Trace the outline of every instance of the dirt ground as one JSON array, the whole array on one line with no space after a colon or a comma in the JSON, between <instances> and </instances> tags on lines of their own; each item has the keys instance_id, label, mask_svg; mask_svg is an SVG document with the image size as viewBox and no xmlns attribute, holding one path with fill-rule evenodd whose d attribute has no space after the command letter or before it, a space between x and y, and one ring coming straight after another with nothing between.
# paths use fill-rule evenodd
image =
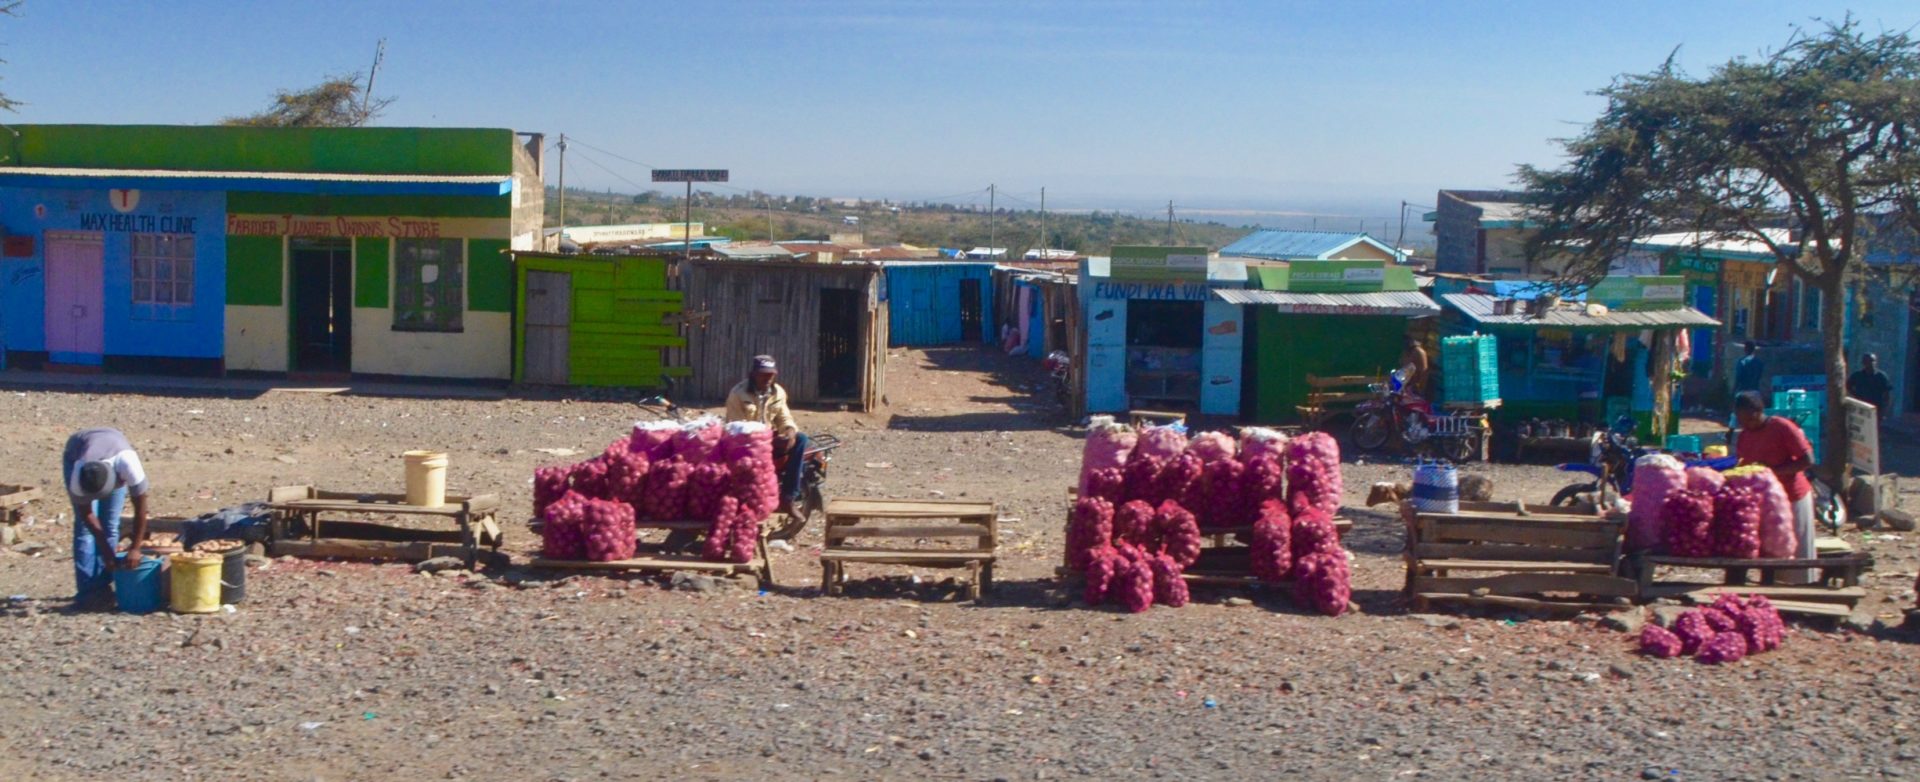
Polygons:
<instances>
[{"instance_id":1,"label":"dirt ground","mask_svg":"<svg viewBox=\"0 0 1920 782\"><path fill-rule=\"evenodd\" d=\"M1632 637L1585 618L1409 615L1400 598L1402 532L1397 518L1357 507L1371 481L1406 478L1404 464L1347 465L1357 612L1333 619L1296 611L1283 592L1198 591L1193 605L1132 615L1076 604L1052 579L1082 440L1045 407L1035 367L975 350L896 351L887 364L889 405L881 415L803 410L802 426L846 439L829 476L830 495L994 500L1005 518L999 589L980 605L950 599L938 573L853 569L865 581L847 598L820 597L817 528L775 559L777 587L671 588L660 579L541 574L518 566L476 574L415 575L408 566L278 560L249 573L248 598L235 612L204 616L70 614L69 522L60 501L40 503L28 539L51 546L35 556L1 551L0 779L399 779L806 778L1051 779L1064 777L1322 779L1845 779L1920 776L1920 646L1900 626L1917 567L1912 535L1847 533L1878 561L1855 629L1795 627L1782 650L1722 668L1636 656ZM227 396L159 393L0 390L0 482L35 483L57 497L56 463L65 435L84 426L118 425L135 441L153 478L156 513L185 516L264 497L269 486L307 483L359 491L398 491L404 449L447 450L453 491L499 492L517 562L538 544L526 527L534 467L568 460L549 449L596 452L638 415L630 402L550 399L428 400L278 391ZM1547 466L1486 466L1499 498L1542 502L1567 479Z\"/></svg>"}]
</instances>

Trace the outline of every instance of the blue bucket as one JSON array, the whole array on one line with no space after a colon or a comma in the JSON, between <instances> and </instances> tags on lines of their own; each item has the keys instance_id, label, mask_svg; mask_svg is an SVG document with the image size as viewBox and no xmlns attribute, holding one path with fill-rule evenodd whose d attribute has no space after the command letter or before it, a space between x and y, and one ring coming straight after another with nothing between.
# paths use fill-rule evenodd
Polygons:
<instances>
[{"instance_id":1,"label":"blue bucket","mask_svg":"<svg viewBox=\"0 0 1920 782\"><path fill-rule=\"evenodd\" d=\"M113 573L114 592L118 608L121 612L136 614L147 614L158 610L164 606L162 569L165 561L163 557L150 555L144 557L138 566L128 569L124 555L119 555L117 568Z\"/></svg>"}]
</instances>

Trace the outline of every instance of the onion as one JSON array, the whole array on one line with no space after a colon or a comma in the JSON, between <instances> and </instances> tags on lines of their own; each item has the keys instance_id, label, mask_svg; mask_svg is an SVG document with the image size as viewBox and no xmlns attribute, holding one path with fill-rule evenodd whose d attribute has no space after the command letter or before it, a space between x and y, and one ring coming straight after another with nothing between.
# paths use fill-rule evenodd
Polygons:
<instances>
[{"instance_id":1,"label":"onion","mask_svg":"<svg viewBox=\"0 0 1920 782\"><path fill-rule=\"evenodd\" d=\"M1797 556L1798 533L1791 502L1777 477L1771 469L1755 464L1728 471L1725 475L1726 488L1738 488L1752 492L1758 503L1757 533L1759 544L1756 556L1771 558L1793 558Z\"/></svg>"},{"instance_id":2,"label":"onion","mask_svg":"<svg viewBox=\"0 0 1920 782\"><path fill-rule=\"evenodd\" d=\"M1652 548L1661 543L1665 537L1662 525L1665 499L1671 491L1685 489L1687 481L1684 466L1676 458L1663 454L1650 454L1636 460L1633 473L1633 493L1627 528L1626 543L1628 550L1640 550Z\"/></svg>"},{"instance_id":3,"label":"onion","mask_svg":"<svg viewBox=\"0 0 1920 782\"><path fill-rule=\"evenodd\" d=\"M1075 570L1085 571L1096 554L1110 547L1113 536L1115 509L1111 503L1099 497L1082 497L1076 502L1070 515L1066 538L1066 545L1069 567Z\"/></svg>"},{"instance_id":4,"label":"onion","mask_svg":"<svg viewBox=\"0 0 1920 782\"><path fill-rule=\"evenodd\" d=\"M1250 550L1252 571L1261 581L1271 583L1284 581L1290 577L1293 561L1291 546L1291 534L1292 523L1282 502L1277 499L1271 499L1261 506L1259 518L1254 522Z\"/></svg>"},{"instance_id":5,"label":"onion","mask_svg":"<svg viewBox=\"0 0 1920 782\"><path fill-rule=\"evenodd\" d=\"M1331 436L1323 432L1313 432L1290 441L1287 447L1288 502L1291 508L1309 507L1321 510L1330 517L1338 513L1341 506L1343 489L1338 445Z\"/></svg>"}]
</instances>

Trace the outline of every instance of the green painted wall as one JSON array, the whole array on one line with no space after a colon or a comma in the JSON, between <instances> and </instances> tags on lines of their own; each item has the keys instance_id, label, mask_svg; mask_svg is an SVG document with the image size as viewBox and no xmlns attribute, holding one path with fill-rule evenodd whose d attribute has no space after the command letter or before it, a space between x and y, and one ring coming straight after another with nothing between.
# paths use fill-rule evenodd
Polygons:
<instances>
[{"instance_id":1,"label":"green painted wall","mask_svg":"<svg viewBox=\"0 0 1920 782\"><path fill-rule=\"evenodd\" d=\"M228 197L228 212L232 214L275 214L369 216L507 218L511 217L511 197L385 196L334 196L295 194L229 192Z\"/></svg>"},{"instance_id":2,"label":"green painted wall","mask_svg":"<svg viewBox=\"0 0 1920 782\"><path fill-rule=\"evenodd\" d=\"M512 173L512 151L517 139L508 129L421 128L261 128L208 126L116 125L18 125L15 134L0 134L0 149L6 154L0 165L179 169L225 171L272 171L368 174L506 175Z\"/></svg>"},{"instance_id":3,"label":"green painted wall","mask_svg":"<svg viewBox=\"0 0 1920 782\"><path fill-rule=\"evenodd\" d=\"M355 269L354 274L354 306L362 308L383 309L389 307L390 251L389 239L380 237L361 237L354 240Z\"/></svg>"},{"instance_id":4,"label":"green painted wall","mask_svg":"<svg viewBox=\"0 0 1920 782\"><path fill-rule=\"evenodd\" d=\"M282 305L283 279L283 240L279 237L231 236L226 238L227 256L227 305L278 306Z\"/></svg>"},{"instance_id":5,"label":"green painted wall","mask_svg":"<svg viewBox=\"0 0 1920 782\"><path fill-rule=\"evenodd\" d=\"M509 244L506 240L472 239L467 241L468 279L468 309L474 311L513 312L513 291L514 277L510 259L506 254Z\"/></svg>"},{"instance_id":6,"label":"green painted wall","mask_svg":"<svg viewBox=\"0 0 1920 782\"><path fill-rule=\"evenodd\" d=\"M575 385L656 388L662 375L687 376L688 367L666 367L660 349L686 346L675 325L666 322L667 316L683 311L683 293L666 289L666 260L650 258L569 259L543 257L520 257L512 277L517 282L519 312L525 313L525 277L528 270L569 273L572 290L572 319L569 329L569 382ZM525 324L516 317L514 336L514 380L524 382ZM470 251L470 266L476 253Z\"/></svg>"},{"instance_id":7,"label":"green painted wall","mask_svg":"<svg viewBox=\"0 0 1920 782\"><path fill-rule=\"evenodd\" d=\"M1296 406L1304 404L1308 395L1307 375L1329 376L1384 373L1392 368L1399 355L1409 323L1403 316L1368 316L1286 315L1261 307L1248 307L1252 348L1246 375L1252 387L1253 419L1260 423L1278 423L1298 420Z\"/></svg>"}]
</instances>

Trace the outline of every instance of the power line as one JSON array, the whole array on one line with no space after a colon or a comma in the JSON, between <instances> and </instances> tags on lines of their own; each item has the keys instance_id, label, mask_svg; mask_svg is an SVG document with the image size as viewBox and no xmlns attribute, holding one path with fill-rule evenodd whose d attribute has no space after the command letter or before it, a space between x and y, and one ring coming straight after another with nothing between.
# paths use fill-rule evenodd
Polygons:
<instances>
[{"instance_id":1,"label":"power line","mask_svg":"<svg viewBox=\"0 0 1920 782\"><path fill-rule=\"evenodd\" d=\"M644 192L653 188L634 181L622 175L596 160L590 156L576 150L575 155L585 160L596 167L614 177ZM569 143L581 143L574 139L568 138Z\"/></svg>"},{"instance_id":2,"label":"power line","mask_svg":"<svg viewBox=\"0 0 1920 782\"><path fill-rule=\"evenodd\" d=\"M635 165L641 166L650 170L659 168L651 164L636 160L588 143L580 140L576 137L569 137L569 141L602 153L619 160Z\"/></svg>"}]
</instances>

